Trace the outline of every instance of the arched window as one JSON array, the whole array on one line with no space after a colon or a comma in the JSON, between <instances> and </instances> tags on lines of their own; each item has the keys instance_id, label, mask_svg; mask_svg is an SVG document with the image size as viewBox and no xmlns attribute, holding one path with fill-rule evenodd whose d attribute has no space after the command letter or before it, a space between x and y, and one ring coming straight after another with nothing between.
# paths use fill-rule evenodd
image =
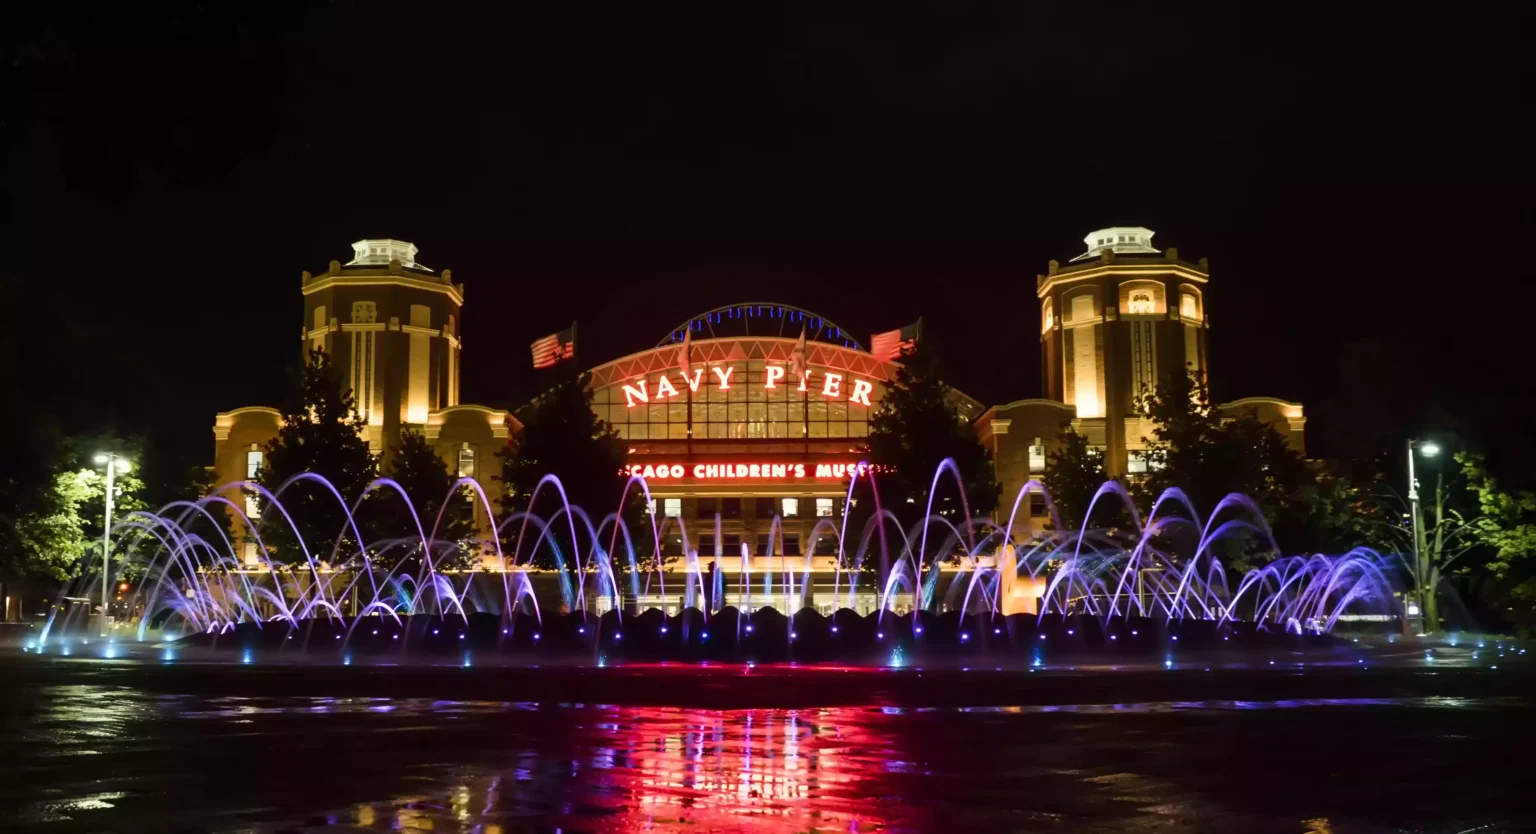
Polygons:
<instances>
[{"instance_id":1,"label":"arched window","mask_svg":"<svg viewBox=\"0 0 1536 834\"><path fill-rule=\"evenodd\" d=\"M1096 319L1098 315L1094 296L1090 293L1086 292L1073 296L1070 300L1070 322L1077 323Z\"/></svg>"},{"instance_id":2,"label":"arched window","mask_svg":"<svg viewBox=\"0 0 1536 834\"><path fill-rule=\"evenodd\" d=\"M1054 321L1053 304L1051 298L1046 298L1043 303L1042 308L1042 333L1052 329L1054 325Z\"/></svg>"},{"instance_id":3,"label":"arched window","mask_svg":"<svg viewBox=\"0 0 1536 834\"><path fill-rule=\"evenodd\" d=\"M1199 307L1199 299L1195 294L1186 290L1181 293L1180 304L1180 314L1181 318L1197 321L1201 319Z\"/></svg>"},{"instance_id":4,"label":"arched window","mask_svg":"<svg viewBox=\"0 0 1536 834\"><path fill-rule=\"evenodd\" d=\"M1122 282L1118 288L1119 311L1124 315L1160 315L1166 312L1165 297L1165 288L1161 282L1141 279Z\"/></svg>"}]
</instances>

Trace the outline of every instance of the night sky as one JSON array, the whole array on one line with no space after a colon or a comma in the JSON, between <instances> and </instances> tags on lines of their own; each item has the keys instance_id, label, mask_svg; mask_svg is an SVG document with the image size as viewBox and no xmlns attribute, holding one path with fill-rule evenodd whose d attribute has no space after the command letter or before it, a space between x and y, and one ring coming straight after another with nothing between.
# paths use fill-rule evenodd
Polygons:
<instances>
[{"instance_id":1,"label":"night sky","mask_svg":"<svg viewBox=\"0 0 1536 834\"><path fill-rule=\"evenodd\" d=\"M1307 403L1313 452L1354 455L1326 417L1361 413L1354 378L1402 395L1391 430L1415 429L1436 410L1505 419L1531 402L1528 336L1504 322L1532 271L1519 254L1531 239L1530 166L1518 114L1528 104L1517 18L1480 18L1472 5L1349 11L1346 4L1141 4L1127 10L1077 3L840 4L817 1L773 7L733 3L495 4L270 2L208 20L181 2L128 20L78 11L10 28L39 57L0 88L11 97L0 266L21 282L27 390L71 432L109 428L148 435L158 453L185 464L209 462L215 411L278 401L300 349L300 270L322 271L361 237L396 237L419 244L421 262L466 283L464 401L513 408L535 390L527 343L576 319L587 365L650 346L685 316L732 301L777 301L813 309L866 338L923 316L957 386L988 404L1040 395L1036 274L1083 251L1083 235L1108 224L1145 225L1187 259L1211 258L1212 384L1217 400L1264 394ZM1347 375L1344 357L1378 357Z\"/></svg>"}]
</instances>

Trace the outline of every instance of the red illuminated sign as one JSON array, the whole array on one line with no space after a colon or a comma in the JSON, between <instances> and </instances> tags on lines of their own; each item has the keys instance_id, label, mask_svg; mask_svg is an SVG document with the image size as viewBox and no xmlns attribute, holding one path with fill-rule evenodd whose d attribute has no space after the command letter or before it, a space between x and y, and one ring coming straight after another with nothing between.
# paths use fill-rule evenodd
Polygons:
<instances>
[{"instance_id":1,"label":"red illuminated sign","mask_svg":"<svg viewBox=\"0 0 1536 834\"><path fill-rule=\"evenodd\" d=\"M873 391L873 382L856 378L851 379L852 391L844 395L844 374L833 372L825 372L820 390L821 395L828 399L846 399L852 403L872 407L870 396ZM664 375L657 379L654 391L649 387L649 380L644 379L621 385L628 407L673 398L680 395L680 388ZM765 368L763 389L776 390L786 379L786 368L779 365L770 365ZM714 366L708 369L715 378L715 387L721 391L730 390L734 368L730 366ZM692 392L698 392L705 372L705 368L694 368L691 374L676 372L681 382ZM807 377L801 376L795 391L808 392Z\"/></svg>"},{"instance_id":2,"label":"red illuminated sign","mask_svg":"<svg viewBox=\"0 0 1536 834\"><path fill-rule=\"evenodd\" d=\"M681 480L687 478L698 480L766 480L791 481L823 479L842 480L857 475L866 475L871 467L864 461L839 463L809 463L805 462L763 463L682 464L678 463L631 464L625 470L626 475L643 477L649 480Z\"/></svg>"}]
</instances>

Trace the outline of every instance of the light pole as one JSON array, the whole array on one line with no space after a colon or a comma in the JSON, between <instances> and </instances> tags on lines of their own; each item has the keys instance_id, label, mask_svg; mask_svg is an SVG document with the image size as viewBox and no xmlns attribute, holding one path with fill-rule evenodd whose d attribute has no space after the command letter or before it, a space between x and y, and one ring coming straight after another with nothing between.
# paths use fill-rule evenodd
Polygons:
<instances>
[{"instance_id":1,"label":"light pole","mask_svg":"<svg viewBox=\"0 0 1536 834\"><path fill-rule=\"evenodd\" d=\"M1416 474L1415 459L1415 451L1427 458L1432 458L1439 454L1440 448L1434 441L1418 441L1412 439L1408 441L1408 460L1409 498L1411 510L1416 605L1420 624L1418 633L1426 633L1423 620L1426 604L1424 584L1425 575L1423 529Z\"/></svg>"},{"instance_id":2,"label":"light pole","mask_svg":"<svg viewBox=\"0 0 1536 834\"><path fill-rule=\"evenodd\" d=\"M115 473L129 471L130 465L126 459L114 453L98 453L94 459L95 463L105 467L105 502L103 544L102 606L101 633L106 636L110 602L110 540L112 525L113 502L115 481Z\"/></svg>"}]
</instances>

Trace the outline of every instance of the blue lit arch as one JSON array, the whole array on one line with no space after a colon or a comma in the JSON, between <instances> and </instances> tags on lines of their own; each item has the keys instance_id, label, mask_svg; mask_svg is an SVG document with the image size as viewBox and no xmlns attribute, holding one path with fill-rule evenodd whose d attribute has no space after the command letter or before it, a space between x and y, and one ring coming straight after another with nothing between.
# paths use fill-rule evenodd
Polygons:
<instances>
[{"instance_id":1,"label":"blue lit arch","mask_svg":"<svg viewBox=\"0 0 1536 834\"><path fill-rule=\"evenodd\" d=\"M674 327L656 345L661 347L683 341L685 329L692 329L694 339L728 338L746 336L769 336L787 338L798 338L803 323L808 340L831 344L863 351L864 347L843 328L820 314L790 305L772 302L745 302L718 307L695 315Z\"/></svg>"}]
</instances>

